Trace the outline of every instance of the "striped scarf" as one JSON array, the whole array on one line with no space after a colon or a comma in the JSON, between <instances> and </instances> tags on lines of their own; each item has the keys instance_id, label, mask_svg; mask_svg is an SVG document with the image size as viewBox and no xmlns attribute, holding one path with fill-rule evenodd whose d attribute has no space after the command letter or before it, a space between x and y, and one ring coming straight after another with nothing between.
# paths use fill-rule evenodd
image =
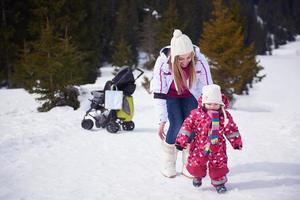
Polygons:
<instances>
[{"instance_id":1,"label":"striped scarf","mask_svg":"<svg viewBox=\"0 0 300 200\"><path fill-rule=\"evenodd\" d=\"M211 129L208 133L209 141L205 146L204 152L207 156L211 151L210 147L211 143L213 145L217 143L218 142L219 124L219 111L212 110L208 110L207 113L210 116L211 120Z\"/></svg>"}]
</instances>

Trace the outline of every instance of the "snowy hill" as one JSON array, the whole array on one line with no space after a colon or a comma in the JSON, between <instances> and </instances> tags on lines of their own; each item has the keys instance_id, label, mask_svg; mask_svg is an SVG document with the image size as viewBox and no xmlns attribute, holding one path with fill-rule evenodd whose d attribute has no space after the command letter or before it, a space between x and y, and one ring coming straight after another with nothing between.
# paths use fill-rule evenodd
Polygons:
<instances>
[{"instance_id":1,"label":"snowy hill","mask_svg":"<svg viewBox=\"0 0 300 200\"><path fill-rule=\"evenodd\" d=\"M237 102L230 111L238 125L244 141L244 149L240 151L233 151L228 144L229 164L230 171L227 186L229 191L223 195L217 194L210 184L210 180L206 176L202 188L194 188L190 180L179 174L175 179L166 179L159 173L160 161L160 145L157 133L157 124L156 115L151 97L139 84L134 94L135 108L135 115L134 120L136 127L133 132L120 131L120 134L110 134L103 129L83 130L80 125L83 116L88 107L89 90L102 89L105 81L112 78L108 68L103 68L102 75L94 85L85 85L80 88L87 93L80 96L81 108L75 111L67 107L56 108L47 113L38 113L36 109L38 105L32 96L22 89L0 89L0 200L91 200L136 199L143 200L147 199L184 200L203 199L208 200L217 199L239 200L243 199L286 200L295 200L300 198L300 151L298 147L300 140L300 95L299 91L300 81L300 37L297 41L284 46L274 52L274 56L259 56L260 63L266 68L262 71L268 76L261 82L255 85L248 96L237 96ZM179 164L178 173L182 170Z\"/></svg>"}]
</instances>

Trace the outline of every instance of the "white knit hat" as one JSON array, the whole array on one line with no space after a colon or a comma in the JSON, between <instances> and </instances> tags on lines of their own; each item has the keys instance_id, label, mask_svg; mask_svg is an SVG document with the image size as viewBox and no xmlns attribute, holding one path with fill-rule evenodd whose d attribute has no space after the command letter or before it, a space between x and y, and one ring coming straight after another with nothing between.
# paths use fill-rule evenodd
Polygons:
<instances>
[{"instance_id":1,"label":"white knit hat","mask_svg":"<svg viewBox=\"0 0 300 200\"><path fill-rule=\"evenodd\" d=\"M212 85L207 85L203 87L202 92L202 104L209 103L216 103L221 105L224 106L224 104L222 100L222 97L221 90L220 86L215 84L210 84Z\"/></svg>"},{"instance_id":2,"label":"white knit hat","mask_svg":"<svg viewBox=\"0 0 300 200\"><path fill-rule=\"evenodd\" d=\"M187 35L183 34L182 33L179 29L175 29L173 33L173 36L170 43L171 49L171 62L174 63L175 57L176 56L185 54L189 53L194 52L192 41L190 39Z\"/></svg>"},{"instance_id":3,"label":"white knit hat","mask_svg":"<svg viewBox=\"0 0 300 200\"><path fill-rule=\"evenodd\" d=\"M223 114L224 116L224 126L225 128L228 123L228 120L225 109L225 105L222 100L221 86L214 84L210 84L212 85L207 85L203 87L202 92L202 105L206 104L207 103L216 103L221 105Z\"/></svg>"}]
</instances>

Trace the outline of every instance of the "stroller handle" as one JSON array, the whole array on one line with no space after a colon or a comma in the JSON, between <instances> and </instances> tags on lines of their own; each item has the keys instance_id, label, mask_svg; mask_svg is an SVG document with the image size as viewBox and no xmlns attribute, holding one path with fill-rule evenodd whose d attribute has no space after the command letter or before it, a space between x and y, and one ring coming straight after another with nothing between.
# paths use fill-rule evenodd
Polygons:
<instances>
[{"instance_id":1,"label":"stroller handle","mask_svg":"<svg viewBox=\"0 0 300 200\"><path fill-rule=\"evenodd\" d=\"M135 81L141 76L144 74L144 71L141 69L137 67L135 69L139 71L140 73L135 79Z\"/></svg>"}]
</instances>

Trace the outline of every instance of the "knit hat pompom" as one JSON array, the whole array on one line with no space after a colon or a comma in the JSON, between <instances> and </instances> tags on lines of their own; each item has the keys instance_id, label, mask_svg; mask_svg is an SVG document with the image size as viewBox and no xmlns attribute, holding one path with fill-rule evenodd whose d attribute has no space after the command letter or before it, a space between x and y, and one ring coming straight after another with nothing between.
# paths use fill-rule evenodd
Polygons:
<instances>
[{"instance_id":1,"label":"knit hat pompom","mask_svg":"<svg viewBox=\"0 0 300 200\"><path fill-rule=\"evenodd\" d=\"M171 49L171 62L174 63L175 57L179 55L183 55L189 53L194 52L194 50L192 42L188 36L182 33L179 29L175 29L173 33L173 36L170 43Z\"/></svg>"},{"instance_id":2,"label":"knit hat pompom","mask_svg":"<svg viewBox=\"0 0 300 200\"><path fill-rule=\"evenodd\" d=\"M173 33L173 38L177 38L181 36L182 34L182 33L179 29L175 29Z\"/></svg>"}]
</instances>

